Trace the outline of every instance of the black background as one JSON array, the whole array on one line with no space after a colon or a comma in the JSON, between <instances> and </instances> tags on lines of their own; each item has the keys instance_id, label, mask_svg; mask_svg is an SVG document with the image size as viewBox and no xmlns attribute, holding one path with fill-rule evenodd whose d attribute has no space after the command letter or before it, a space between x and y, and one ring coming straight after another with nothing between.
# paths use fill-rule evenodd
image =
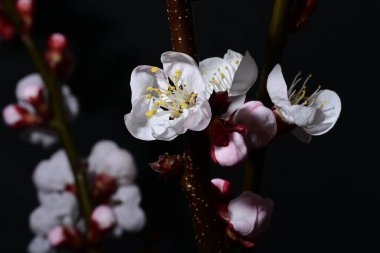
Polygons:
<instances>
[{"instance_id":1,"label":"black background","mask_svg":"<svg viewBox=\"0 0 380 253\"><path fill-rule=\"evenodd\" d=\"M379 65L378 34L380 3L374 0L358 1L319 1L319 7L307 28L289 38L283 61L283 70L289 83L298 70L313 74L310 84L321 84L341 95L343 108L340 120L328 134L313 139L309 145L302 144L291 136L282 137L270 146L263 180L262 195L274 199L275 205L271 227L259 240L258 252L379 252L380 202L378 151L378 121ZM177 182L162 180L145 165L164 151L181 152L180 138L173 142L145 142L133 139L124 126L123 115L130 111L129 75L135 66L145 64L160 66L160 53L172 49L163 0L138 0L134 1L112 0L105 1L93 0L38 0L37 5L35 35L41 50L49 33L58 31L67 34L78 62L76 72L66 81L81 101L81 115L71 126L82 157L88 156L91 147L98 139L111 139L133 152L139 167L138 181L143 193L143 203L153 235L153 252L195 252L195 248L189 213ZM22 142L16 133L0 123L0 252L24 252L32 236L28 226L28 215L38 205L30 175L39 160L48 158L54 149L48 151ZM197 40L201 59L213 56L222 56L229 48L242 53L248 49L261 67L263 62L266 33L273 1L213 0L201 0L195 6ZM19 42L0 42L0 107L15 101L14 88L18 79L35 70ZM142 234L124 236L122 240L106 240L104 252L139 252L143 243ZM215 166L211 173L232 178L237 193L242 181L242 171L231 173ZM257 86L249 93L252 99Z\"/></svg>"}]
</instances>

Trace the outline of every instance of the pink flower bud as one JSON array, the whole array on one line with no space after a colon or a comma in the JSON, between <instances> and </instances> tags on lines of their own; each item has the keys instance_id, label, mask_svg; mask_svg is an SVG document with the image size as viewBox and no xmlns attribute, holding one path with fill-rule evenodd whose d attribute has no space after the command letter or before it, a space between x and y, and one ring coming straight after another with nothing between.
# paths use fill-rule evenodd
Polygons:
<instances>
[{"instance_id":1,"label":"pink flower bud","mask_svg":"<svg viewBox=\"0 0 380 253\"><path fill-rule=\"evenodd\" d=\"M239 165L241 163L246 159L248 153L246 145L245 145L243 136L237 132L233 132L229 134L229 141L227 146L217 146L213 145L211 146L210 155L213 161L218 164L224 167L228 167L232 168Z\"/></svg>"},{"instance_id":2,"label":"pink flower bud","mask_svg":"<svg viewBox=\"0 0 380 253\"><path fill-rule=\"evenodd\" d=\"M273 113L270 109L265 107L261 102L257 101L251 101L246 103L239 108L234 115L233 120L234 124L244 124L247 128L247 133L244 139L246 143L249 148L258 148L262 147L266 145L273 139L276 134L277 128L276 123L276 119Z\"/></svg>"},{"instance_id":3,"label":"pink flower bud","mask_svg":"<svg viewBox=\"0 0 380 253\"><path fill-rule=\"evenodd\" d=\"M91 216L91 220L92 220L96 230L101 233L108 231L113 228L116 222L116 219L114 214L112 210L109 206L105 205L101 205L97 207L96 207Z\"/></svg>"},{"instance_id":4,"label":"pink flower bud","mask_svg":"<svg viewBox=\"0 0 380 253\"><path fill-rule=\"evenodd\" d=\"M34 8L34 1L32 0L17 0L16 4L16 8L20 15L23 16L31 16L33 12Z\"/></svg>"},{"instance_id":5,"label":"pink flower bud","mask_svg":"<svg viewBox=\"0 0 380 253\"><path fill-rule=\"evenodd\" d=\"M230 182L230 181L218 178L215 178L211 180L211 182L215 189L217 189L218 195L222 198L228 198L231 196L232 190L232 186Z\"/></svg>"},{"instance_id":6,"label":"pink flower bud","mask_svg":"<svg viewBox=\"0 0 380 253\"><path fill-rule=\"evenodd\" d=\"M41 78L36 75L30 75L20 80L17 86L16 91L16 97L20 100L28 103L36 107L38 107L46 104L45 93L45 88Z\"/></svg>"},{"instance_id":7,"label":"pink flower bud","mask_svg":"<svg viewBox=\"0 0 380 253\"><path fill-rule=\"evenodd\" d=\"M64 245L68 239L66 235L64 227L58 226L49 231L48 235L48 239L50 243L53 247L60 247Z\"/></svg>"},{"instance_id":8,"label":"pink flower bud","mask_svg":"<svg viewBox=\"0 0 380 253\"><path fill-rule=\"evenodd\" d=\"M80 249L83 245L83 241L81 235L78 230L74 227L70 227L68 228L60 226L57 226L50 230L47 235L49 243L54 247L57 248L65 248L69 249L76 250Z\"/></svg>"},{"instance_id":9,"label":"pink flower bud","mask_svg":"<svg viewBox=\"0 0 380 253\"><path fill-rule=\"evenodd\" d=\"M41 123L41 119L36 116L30 112L30 111L23 107L17 104L10 104L3 109L3 117L6 124L11 127L16 129L20 129L29 126L33 126L37 125Z\"/></svg>"},{"instance_id":10,"label":"pink flower bud","mask_svg":"<svg viewBox=\"0 0 380 253\"><path fill-rule=\"evenodd\" d=\"M55 33L51 35L48 40L48 48L51 50L62 52L63 50L67 48L68 43L66 38L63 34L59 33Z\"/></svg>"},{"instance_id":11,"label":"pink flower bud","mask_svg":"<svg viewBox=\"0 0 380 253\"><path fill-rule=\"evenodd\" d=\"M234 237L233 235L232 239L236 240L236 236L242 244L249 247L253 246L256 238L259 234L266 230L269 225L273 208L273 201L269 199L264 199L260 196L251 192L247 191L244 192L236 198L230 201L228 205L229 219L229 225L230 233L233 232Z\"/></svg>"}]
</instances>

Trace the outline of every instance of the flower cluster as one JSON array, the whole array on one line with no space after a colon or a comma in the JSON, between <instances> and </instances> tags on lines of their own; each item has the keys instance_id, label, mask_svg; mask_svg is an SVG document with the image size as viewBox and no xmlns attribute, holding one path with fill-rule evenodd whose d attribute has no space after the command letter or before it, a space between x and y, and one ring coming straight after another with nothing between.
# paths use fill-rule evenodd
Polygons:
<instances>
[{"instance_id":1,"label":"flower cluster","mask_svg":"<svg viewBox=\"0 0 380 253\"><path fill-rule=\"evenodd\" d=\"M93 148L88 159L88 168L87 172L93 202L95 205L91 217L91 222L86 243L96 244L105 233L112 232L118 236L125 230L132 232L139 231L145 225L145 214L139 206L141 199L139 188L133 183L137 173L133 158L129 152L119 148L113 141L99 141ZM83 238L84 225L79 213L74 180L65 151L59 150L48 160L41 161L37 166L33 176L34 182L38 190L40 205L30 216L30 226L36 236L29 246L29 253L45 253L54 248L61 248L77 250L85 246Z\"/></svg>"},{"instance_id":2,"label":"flower cluster","mask_svg":"<svg viewBox=\"0 0 380 253\"><path fill-rule=\"evenodd\" d=\"M49 121L51 118L51 111L49 107L49 99L45 85L40 75L36 73L28 75L20 80L17 84L16 89L16 97L18 102L6 106L3 110L3 118L6 124L11 127L22 131L21 133L23 137L33 144L40 144L45 147L48 147L57 141L56 133L48 127ZM70 88L66 85L62 83L61 88L63 98L63 102L68 119L72 119L78 115L79 111L79 104L77 98L72 95Z\"/></svg>"},{"instance_id":3,"label":"flower cluster","mask_svg":"<svg viewBox=\"0 0 380 253\"><path fill-rule=\"evenodd\" d=\"M264 199L259 195L249 191L242 192L238 197L232 199L231 196L232 187L230 182L226 180L218 178L214 178L211 182L218 198L216 204L216 209L220 217L227 223L226 234L229 238L240 243L246 247L252 247L255 245L255 241L258 235L265 231L269 225L273 208L273 201L269 199Z\"/></svg>"}]
</instances>

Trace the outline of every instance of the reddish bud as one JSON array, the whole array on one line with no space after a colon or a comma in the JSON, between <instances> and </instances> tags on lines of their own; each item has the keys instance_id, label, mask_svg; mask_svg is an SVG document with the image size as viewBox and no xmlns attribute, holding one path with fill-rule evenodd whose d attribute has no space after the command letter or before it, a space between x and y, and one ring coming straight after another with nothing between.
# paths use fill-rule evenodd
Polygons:
<instances>
[{"instance_id":1,"label":"reddish bud","mask_svg":"<svg viewBox=\"0 0 380 253\"><path fill-rule=\"evenodd\" d=\"M66 248L74 250L80 249L83 245L83 241L81 235L75 227L67 228L59 226L54 228L48 233L48 239L50 243L53 247L60 248Z\"/></svg>"},{"instance_id":2,"label":"reddish bud","mask_svg":"<svg viewBox=\"0 0 380 253\"><path fill-rule=\"evenodd\" d=\"M210 106L211 106L212 114L215 116L220 116L225 113L226 113L230 104L230 103L228 100L228 92L226 91L220 92L216 92L214 90L209 100Z\"/></svg>"},{"instance_id":3,"label":"reddish bud","mask_svg":"<svg viewBox=\"0 0 380 253\"><path fill-rule=\"evenodd\" d=\"M92 228L94 233L98 233L103 234L112 230L116 223L116 220L115 215L113 211L109 206L105 205L101 205L97 207L96 207L92 214L91 213Z\"/></svg>"},{"instance_id":4,"label":"reddish bud","mask_svg":"<svg viewBox=\"0 0 380 253\"><path fill-rule=\"evenodd\" d=\"M159 160L155 162L149 164L152 169L161 174L166 176L175 174L182 168L183 164L183 158L180 154L174 155L170 155L166 153L166 154L159 156Z\"/></svg>"},{"instance_id":5,"label":"reddish bud","mask_svg":"<svg viewBox=\"0 0 380 253\"><path fill-rule=\"evenodd\" d=\"M296 32L300 30L306 26L311 16L314 12L316 10L317 4L317 0L298 0L296 4L293 16L293 21L291 25L291 30L292 32Z\"/></svg>"},{"instance_id":6,"label":"reddish bud","mask_svg":"<svg viewBox=\"0 0 380 253\"><path fill-rule=\"evenodd\" d=\"M33 14L34 8L34 1L32 0L17 0L16 4L16 8L20 15L23 16L31 16Z\"/></svg>"},{"instance_id":7,"label":"reddish bud","mask_svg":"<svg viewBox=\"0 0 380 253\"><path fill-rule=\"evenodd\" d=\"M68 43L66 38L63 34L59 33L53 33L49 38L47 44L48 42L48 49L61 52L65 49L67 48Z\"/></svg>"},{"instance_id":8,"label":"reddish bud","mask_svg":"<svg viewBox=\"0 0 380 253\"><path fill-rule=\"evenodd\" d=\"M15 29L13 25L9 19L0 13L0 42L3 38L5 40L9 40L13 38L15 34Z\"/></svg>"},{"instance_id":9,"label":"reddish bud","mask_svg":"<svg viewBox=\"0 0 380 253\"><path fill-rule=\"evenodd\" d=\"M16 129L20 129L26 127L36 126L42 122L42 120L38 117L25 108L17 104L10 104L3 109L3 118L6 124L11 127Z\"/></svg>"}]
</instances>

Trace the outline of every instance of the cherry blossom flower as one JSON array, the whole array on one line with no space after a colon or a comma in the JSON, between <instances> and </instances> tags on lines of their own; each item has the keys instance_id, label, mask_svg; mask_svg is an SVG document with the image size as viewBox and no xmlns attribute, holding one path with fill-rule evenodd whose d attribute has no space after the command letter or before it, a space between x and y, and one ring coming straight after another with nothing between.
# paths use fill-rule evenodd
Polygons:
<instances>
[{"instance_id":1,"label":"cherry blossom flower","mask_svg":"<svg viewBox=\"0 0 380 253\"><path fill-rule=\"evenodd\" d=\"M50 117L49 100L44 83L40 75L36 73L25 76L17 83L16 92L17 103L6 106L3 110L3 116L5 123L11 127L22 130L24 131L20 134L32 144L40 144L45 147L48 147L57 141L57 137L53 130L49 129L46 125ZM71 94L70 88L66 85L61 86L63 101L69 120L75 118L79 112L79 104L77 98Z\"/></svg>"},{"instance_id":2,"label":"cherry blossom flower","mask_svg":"<svg viewBox=\"0 0 380 253\"><path fill-rule=\"evenodd\" d=\"M52 155L50 159L41 161L36 167L33 175L33 179L34 183L39 191L41 191L41 197L43 194L43 192L48 193L52 191L64 191L69 186L74 184L74 178L72 174L66 153L61 149Z\"/></svg>"},{"instance_id":3,"label":"cherry blossom flower","mask_svg":"<svg viewBox=\"0 0 380 253\"><path fill-rule=\"evenodd\" d=\"M161 61L163 65L163 70L157 67L147 66L139 66L134 69L131 76L132 104L132 111L125 116L125 124L130 133L135 137L142 140L164 140L169 141L186 132L187 130L200 131L206 128L210 121L211 117L211 109L207 100L206 84L201 74L195 61L189 56L185 54L176 52L164 52L161 57Z\"/></svg>"},{"instance_id":4,"label":"cherry blossom flower","mask_svg":"<svg viewBox=\"0 0 380 253\"><path fill-rule=\"evenodd\" d=\"M218 57L209 58L201 61L199 66L203 76L207 83L207 90L208 98L215 92L217 93L227 91L230 104L224 116L225 117L233 113L240 105L244 103L246 96L246 94L255 82L258 75L257 65L247 50L244 56L232 50L228 50L223 59Z\"/></svg>"},{"instance_id":5,"label":"cherry blossom flower","mask_svg":"<svg viewBox=\"0 0 380 253\"><path fill-rule=\"evenodd\" d=\"M295 87L302 79L297 75L288 91L287 86L282 73L280 65L276 65L268 76L267 89L270 97L274 105L275 111L279 115L281 120L287 124L295 124L299 129L293 133L304 142L309 142L311 138L310 136L316 136L321 135L329 131L336 123L341 111L341 102L339 97L334 91L317 89L314 93L309 96L306 96L306 85L311 75L304 81L300 90L296 92Z\"/></svg>"},{"instance_id":6,"label":"cherry blossom flower","mask_svg":"<svg viewBox=\"0 0 380 253\"><path fill-rule=\"evenodd\" d=\"M104 140L96 143L92 149L91 153L88 159L89 171L96 174L104 174L109 176L113 178L117 181L118 185L125 185L131 183L135 180L137 173L136 165L132 156L128 151L124 149L120 149L113 141Z\"/></svg>"}]
</instances>

